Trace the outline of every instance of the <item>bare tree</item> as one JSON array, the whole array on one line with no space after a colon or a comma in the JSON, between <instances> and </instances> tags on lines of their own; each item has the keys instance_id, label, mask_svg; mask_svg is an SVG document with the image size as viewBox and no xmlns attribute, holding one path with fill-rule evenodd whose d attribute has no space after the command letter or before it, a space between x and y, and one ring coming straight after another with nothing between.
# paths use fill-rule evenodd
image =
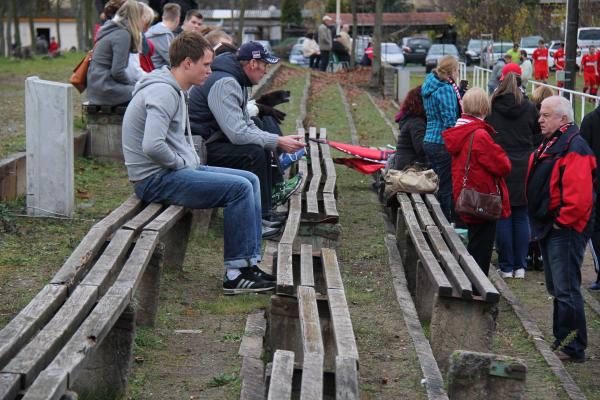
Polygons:
<instances>
[{"instance_id":1,"label":"bare tree","mask_svg":"<svg viewBox=\"0 0 600 400\"><path fill-rule=\"evenodd\" d=\"M56 0L55 9L55 19L56 27L57 37L56 37L59 48L61 48L61 36L60 23L61 13L62 1L64 0Z\"/></svg>"},{"instance_id":2,"label":"bare tree","mask_svg":"<svg viewBox=\"0 0 600 400\"><path fill-rule=\"evenodd\" d=\"M76 30L77 36L77 44L78 50L82 51L86 49L84 31L84 18L79 17L77 20ZM82 16L82 0L71 0L72 15L78 16Z\"/></svg>"},{"instance_id":3,"label":"bare tree","mask_svg":"<svg viewBox=\"0 0 600 400\"><path fill-rule=\"evenodd\" d=\"M383 74L382 76L381 49L382 27L383 1L385 0L376 0L375 9L374 34L373 37L373 51L372 72L370 86L376 88L381 86Z\"/></svg>"},{"instance_id":4,"label":"bare tree","mask_svg":"<svg viewBox=\"0 0 600 400\"><path fill-rule=\"evenodd\" d=\"M352 25L352 44L351 53L350 68L353 69L355 68L356 61L357 31L358 33L357 14L357 0L351 0Z\"/></svg>"},{"instance_id":5,"label":"bare tree","mask_svg":"<svg viewBox=\"0 0 600 400\"><path fill-rule=\"evenodd\" d=\"M18 1L16 0L12 0L11 3L12 18L14 27L14 38L15 50L20 52L21 44L19 18Z\"/></svg>"},{"instance_id":6,"label":"bare tree","mask_svg":"<svg viewBox=\"0 0 600 400\"><path fill-rule=\"evenodd\" d=\"M7 5L6 2L0 2L0 57L4 57L6 54L6 48L7 50L5 32L4 20L6 13L7 9Z\"/></svg>"},{"instance_id":7,"label":"bare tree","mask_svg":"<svg viewBox=\"0 0 600 400\"><path fill-rule=\"evenodd\" d=\"M240 45L242 44L245 21L245 18L246 0L240 0L239 14L239 18L238 29L236 36L236 42Z\"/></svg>"}]
</instances>

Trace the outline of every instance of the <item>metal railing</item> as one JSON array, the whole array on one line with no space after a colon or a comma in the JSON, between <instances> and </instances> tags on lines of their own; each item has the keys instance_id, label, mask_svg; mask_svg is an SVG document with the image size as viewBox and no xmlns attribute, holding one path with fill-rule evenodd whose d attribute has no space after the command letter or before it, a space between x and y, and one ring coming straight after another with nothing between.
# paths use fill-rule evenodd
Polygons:
<instances>
[{"instance_id":1,"label":"metal railing","mask_svg":"<svg viewBox=\"0 0 600 400\"><path fill-rule=\"evenodd\" d=\"M459 68L459 77L458 82L460 82L462 80L467 80L467 68L466 63L462 62L458 62Z\"/></svg>"},{"instance_id":2,"label":"metal railing","mask_svg":"<svg viewBox=\"0 0 600 400\"><path fill-rule=\"evenodd\" d=\"M487 84L489 80L492 70L484 68L478 66L474 66L473 73L473 81L472 86L481 88L487 92L488 91Z\"/></svg>"}]
</instances>

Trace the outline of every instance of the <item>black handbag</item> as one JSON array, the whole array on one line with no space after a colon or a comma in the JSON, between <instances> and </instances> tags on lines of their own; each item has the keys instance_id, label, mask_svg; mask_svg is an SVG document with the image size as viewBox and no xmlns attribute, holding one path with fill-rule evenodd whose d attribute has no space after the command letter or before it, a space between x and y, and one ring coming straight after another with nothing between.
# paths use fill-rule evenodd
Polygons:
<instances>
[{"instance_id":1,"label":"black handbag","mask_svg":"<svg viewBox=\"0 0 600 400\"><path fill-rule=\"evenodd\" d=\"M501 217L502 211L502 199L496 177L495 180L497 193L481 193L472 188L466 187L470 165L470 160L475 131L473 133L470 142L462 188L457 200L455 208L457 213L464 214L486 220L497 220Z\"/></svg>"}]
</instances>

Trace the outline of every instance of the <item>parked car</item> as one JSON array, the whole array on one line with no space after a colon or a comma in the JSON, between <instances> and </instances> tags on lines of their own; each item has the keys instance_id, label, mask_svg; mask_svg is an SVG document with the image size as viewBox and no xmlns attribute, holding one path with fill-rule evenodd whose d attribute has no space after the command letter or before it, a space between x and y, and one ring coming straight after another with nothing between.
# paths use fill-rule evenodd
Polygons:
<instances>
[{"instance_id":1,"label":"parked car","mask_svg":"<svg viewBox=\"0 0 600 400\"><path fill-rule=\"evenodd\" d=\"M303 55L302 48L302 44L295 44L292 48L289 58L289 63L292 64L304 67L307 67L309 64L309 59Z\"/></svg>"},{"instance_id":2,"label":"parked car","mask_svg":"<svg viewBox=\"0 0 600 400\"><path fill-rule=\"evenodd\" d=\"M355 59L358 64L361 60L364 54L364 50L368 47L368 43L372 40L369 36L363 35L359 35L356 39L356 48Z\"/></svg>"},{"instance_id":3,"label":"parked car","mask_svg":"<svg viewBox=\"0 0 600 400\"><path fill-rule=\"evenodd\" d=\"M555 41L551 41L550 45L548 47L549 51L548 64L550 69L554 71L554 53L558 50L560 42L562 41L556 40ZM576 59L577 69L581 63L582 55L581 49L578 46L576 55Z\"/></svg>"},{"instance_id":4,"label":"parked car","mask_svg":"<svg viewBox=\"0 0 600 400\"><path fill-rule=\"evenodd\" d=\"M482 55L490 44L490 42L486 40L476 39L470 39L467 46L465 50L465 60L467 65L478 64L480 63Z\"/></svg>"},{"instance_id":5,"label":"parked car","mask_svg":"<svg viewBox=\"0 0 600 400\"><path fill-rule=\"evenodd\" d=\"M458 60L459 58L459 54L458 50L455 45L451 44L433 44L430 48L428 52L425 60L426 68L426 73L430 73L437 65L439 59L446 55L450 55L454 57Z\"/></svg>"},{"instance_id":6,"label":"parked car","mask_svg":"<svg viewBox=\"0 0 600 400\"><path fill-rule=\"evenodd\" d=\"M381 43L381 58L383 62L393 65L404 65L405 59L401 49L396 43L389 42Z\"/></svg>"},{"instance_id":7,"label":"parked car","mask_svg":"<svg viewBox=\"0 0 600 400\"><path fill-rule=\"evenodd\" d=\"M507 51L513 47L513 42L495 42L492 44L488 45L487 50L482 54L483 60L483 66L486 68L491 68L497 60L507 53Z\"/></svg>"},{"instance_id":8,"label":"parked car","mask_svg":"<svg viewBox=\"0 0 600 400\"><path fill-rule=\"evenodd\" d=\"M538 46L538 44L539 40L543 40L542 36L528 36L526 37L522 37L520 41L520 46L519 50L526 50L529 58L532 54Z\"/></svg>"},{"instance_id":9,"label":"parked car","mask_svg":"<svg viewBox=\"0 0 600 400\"><path fill-rule=\"evenodd\" d=\"M581 49L583 54L587 54L589 46L595 46L596 48L600 47L600 27L584 27L578 28L577 39L577 44Z\"/></svg>"},{"instance_id":10,"label":"parked car","mask_svg":"<svg viewBox=\"0 0 600 400\"><path fill-rule=\"evenodd\" d=\"M425 64L425 58L432 44L431 39L426 38L415 37L417 38L409 38L403 46L402 48L404 57L406 63L410 62L414 62L418 63Z\"/></svg>"}]
</instances>

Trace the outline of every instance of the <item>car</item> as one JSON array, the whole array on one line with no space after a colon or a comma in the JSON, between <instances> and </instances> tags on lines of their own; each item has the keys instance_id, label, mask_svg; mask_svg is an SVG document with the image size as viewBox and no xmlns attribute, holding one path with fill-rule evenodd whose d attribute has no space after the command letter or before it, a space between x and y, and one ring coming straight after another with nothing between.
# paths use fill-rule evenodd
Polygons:
<instances>
[{"instance_id":1,"label":"car","mask_svg":"<svg viewBox=\"0 0 600 400\"><path fill-rule=\"evenodd\" d=\"M355 59L358 64L361 60L364 54L364 50L368 47L368 45L371 41L371 37L364 35L359 35L356 39L356 44Z\"/></svg>"},{"instance_id":2,"label":"car","mask_svg":"<svg viewBox=\"0 0 600 400\"><path fill-rule=\"evenodd\" d=\"M478 64L482 61L481 60L482 54L486 48L490 45L490 41L478 39L470 39L464 53L465 57L465 61L467 65Z\"/></svg>"},{"instance_id":3,"label":"car","mask_svg":"<svg viewBox=\"0 0 600 400\"><path fill-rule=\"evenodd\" d=\"M404 57L406 63L410 62L414 62L418 63L425 64L425 58L432 44L431 40L427 38L416 37L414 38L409 38L403 46L402 49Z\"/></svg>"},{"instance_id":4,"label":"car","mask_svg":"<svg viewBox=\"0 0 600 400\"><path fill-rule=\"evenodd\" d=\"M455 45L451 44L433 44L430 48L426 56L425 62L426 68L426 73L430 73L437 65L439 59L446 55L450 55L459 60L459 54L458 50Z\"/></svg>"},{"instance_id":5,"label":"car","mask_svg":"<svg viewBox=\"0 0 600 400\"><path fill-rule=\"evenodd\" d=\"M405 59L401 49L396 43L390 42L381 43L381 57L382 61L391 65L404 65Z\"/></svg>"},{"instance_id":6,"label":"car","mask_svg":"<svg viewBox=\"0 0 600 400\"><path fill-rule=\"evenodd\" d=\"M497 60L507 53L513 46L513 42L495 42L487 46L486 51L482 55L483 60L482 62L484 67L491 68Z\"/></svg>"},{"instance_id":7,"label":"car","mask_svg":"<svg viewBox=\"0 0 600 400\"><path fill-rule=\"evenodd\" d=\"M307 67L309 64L309 59L303 55L302 48L302 44L295 44L292 48L289 58L289 63L292 64L304 67Z\"/></svg>"},{"instance_id":8,"label":"car","mask_svg":"<svg viewBox=\"0 0 600 400\"><path fill-rule=\"evenodd\" d=\"M554 54L557 49L558 51L559 45L562 41L558 40L553 40L555 41L551 41L550 45L548 47L549 52L548 63L550 69L554 71ZM576 59L577 69L581 63L582 55L581 49L578 46L576 55Z\"/></svg>"},{"instance_id":9,"label":"car","mask_svg":"<svg viewBox=\"0 0 600 400\"><path fill-rule=\"evenodd\" d=\"M523 50L527 51L528 58L532 56L534 50L538 48L538 44L540 40L544 40L542 36L525 36L527 37L522 37L520 41L520 46L519 50Z\"/></svg>"},{"instance_id":10,"label":"car","mask_svg":"<svg viewBox=\"0 0 600 400\"><path fill-rule=\"evenodd\" d=\"M581 49L584 54L587 54L590 46L600 47L600 27L584 27L578 28L577 39L577 44Z\"/></svg>"}]
</instances>

